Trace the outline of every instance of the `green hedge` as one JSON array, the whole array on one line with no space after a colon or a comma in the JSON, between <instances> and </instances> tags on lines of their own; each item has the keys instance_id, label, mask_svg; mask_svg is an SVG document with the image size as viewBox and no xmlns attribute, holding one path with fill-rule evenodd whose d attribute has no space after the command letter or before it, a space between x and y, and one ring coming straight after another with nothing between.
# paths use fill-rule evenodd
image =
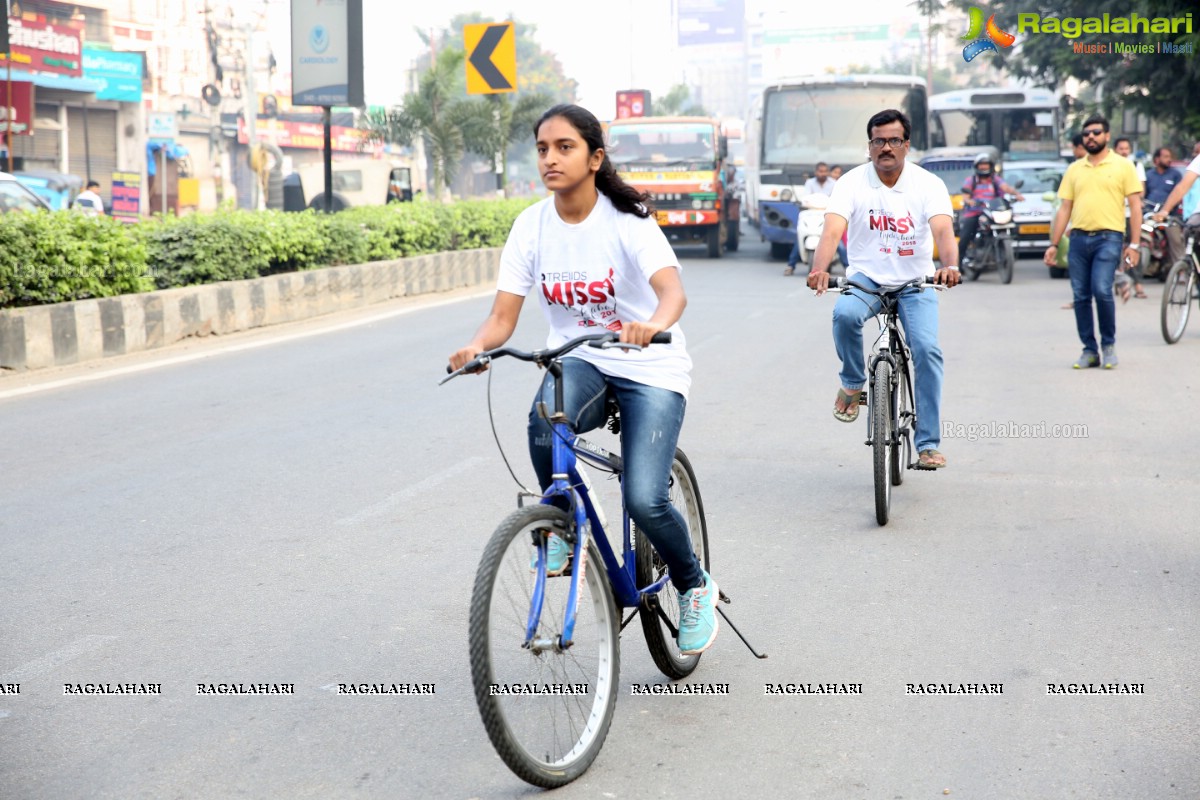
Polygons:
<instances>
[{"instance_id":1,"label":"green hedge","mask_svg":"<svg viewBox=\"0 0 1200 800\"><path fill-rule=\"evenodd\" d=\"M91 218L72 212L0 214L0 307L36 305L221 281L253 278L276 273L396 258L452 250L502 246L516 216L532 202L525 198L499 201L465 201L443 206L425 201L347 210L337 214L231 211L151 219L127 226L106 217Z\"/></svg>"}]
</instances>

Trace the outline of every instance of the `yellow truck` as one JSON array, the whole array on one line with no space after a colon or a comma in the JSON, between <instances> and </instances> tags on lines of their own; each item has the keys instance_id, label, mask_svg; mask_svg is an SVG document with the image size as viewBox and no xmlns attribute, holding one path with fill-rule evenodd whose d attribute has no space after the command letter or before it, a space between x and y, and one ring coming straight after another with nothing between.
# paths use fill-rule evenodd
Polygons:
<instances>
[{"instance_id":1,"label":"yellow truck","mask_svg":"<svg viewBox=\"0 0 1200 800\"><path fill-rule=\"evenodd\" d=\"M636 188L651 193L658 223L672 243L698 243L707 245L708 257L719 258L726 251L738 250L740 203L734 189L734 166L728 162L728 144L720 120L703 117L641 117L615 120L608 127L608 155L624 180Z\"/></svg>"}]
</instances>

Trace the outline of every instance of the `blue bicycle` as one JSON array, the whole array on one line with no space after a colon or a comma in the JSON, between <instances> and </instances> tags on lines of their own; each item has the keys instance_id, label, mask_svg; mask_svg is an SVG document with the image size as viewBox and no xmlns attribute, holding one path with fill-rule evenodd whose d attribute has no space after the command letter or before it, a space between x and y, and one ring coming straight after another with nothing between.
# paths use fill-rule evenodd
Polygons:
<instances>
[{"instance_id":1,"label":"blue bicycle","mask_svg":"<svg viewBox=\"0 0 1200 800\"><path fill-rule=\"evenodd\" d=\"M584 772L598 755L611 724L618 691L619 633L637 614L655 665L670 679L684 678L696 668L701 655L682 655L677 648L678 595L659 556L625 512L622 521L622 561L618 561L607 538L606 519L581 460L622 480L622 457L574 435L563 412L562 357L579 346L638 348L618 341L617 333L606 332L581 336L555 348L528 353L505 347L483 353L445 379L476 370L498 357L509 356L544 367L554 378L553 406L540 401L537 411L552 423L555 437L552 447L553 484L537 504L518 508L499 525L484 550L476 576L469 621L470 657L475 696L487 732L499 755L515 774L533 785L552 789L570 782ZM708 572L710 555L703 506L693 468L684 453L677 449L670 473L670 500L685 520L699 561ZM570 545L572 554L564 574L547 575L547 537L552 533ZM619 409L610 397L607 409L609 430L620 433ZM555 497L565 499L569 512L550 504ZM653 342L669 343L670 333L659 333ZM618 609L635 609L622 622Z\"/></svg>"}]
</instances>

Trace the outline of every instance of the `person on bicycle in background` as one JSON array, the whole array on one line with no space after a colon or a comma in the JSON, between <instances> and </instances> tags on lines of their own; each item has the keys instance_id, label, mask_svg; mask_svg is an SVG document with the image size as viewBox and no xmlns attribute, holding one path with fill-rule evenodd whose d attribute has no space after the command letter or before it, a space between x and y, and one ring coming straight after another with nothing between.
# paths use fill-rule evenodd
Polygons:
<instances>
[{"instance_id":1,"label":"person on bicycle in background","mask_svg":"<svg viewBox=\"0 0 1200 800\"><path fill-rule=\"evenodd\" d=\"M889 108L874 115L867 124L870 162L847 171L834 187L808 283L820 296L829 286L828 268L843 230L848 232L847 278L874 289L899 285L932 274L934 281L951 287L959 283L958 247L953 234L951 199L942 180L915 164L906 162L912 125L906 114ZM935 469L946 466L945 456L936 449L940 443L940 409L944 359L938 343L938 301L934 290L906 292L899 300L899 315L912 351L915 371L916 446L922 468ZM833 338L841 364L840 385L833 411L836 419L849 423L857 419L860 395L866 382L862 326L881 307L878 299L851 288L837 299L833 314ZM932 256L935 239L943 264L935 273Z\"/></svg>"},{"instance_id":2,"label":"person on bicycle in background","mask_svg":"<svg viewBox=\"0 0 1200 800\"><path fill-rule=\"evenodd\" d=\"M1014 195L1019 202L1026 198L1001 178L995 171L995 164L989 154L981 153L974 160L974 174L967 177L962 188L964 196L963 207L960 220L959 253L962 260L962 270L967 271L972 269L971 264L970 245L978 229L979 218L988 201L1006 194Z\"/></svg>"},{"instance_id":3,"label":"person on bicycle in background","mask_svg":"<svg viewBox=\"0 0 1200 800\"><path fill-rule=\"evenodd\" d=\"M1165 220L1177 204L1181 202L1200 177L1200 141L1195 143L1194 152L1195 156L1186 168L1182 178L1170 193L1159 209L1153 216L1155 220L1161 222Z\"/></svg>"},{"instance_id":4,"label":"person on bicycle in background","mask_svg":"<svg viewBox=\"0 0 1200 800\"><path fill-rule=\"evenodd\" d=\"M679 262L652 214L648 196L621 180L605 151L603 129L591 111L565 103L548 109L534 126L539 173L552 195L520 213L502 251L497 291L490 314L468 344L450 355L450 367L458 369L482 352L503 345L513 334L526 294L535 293L550 326L547 347L555 347L584 333L618 331L621 341L645 347L639 351L581 347L563 359L564 411L576 434L595 429L606 423L605 398L613 395L620 409L624 504L631 518L664 560L681 605L677 645L683 655L703 652L714 642L718 627L714 612L719 588L698 562L685 521L669 500L669 479L690 386L691 362L678 321L686 305ZM529 413L528 446L542 492L551 485L552 426L537 411L539 400L552 406L554 379L547 375ZM563 573L572 548L557 535L549 536L547 574ZM649 346L652 336L663 331L672 332L671 344Z\"/></svg>"}]
</instances>

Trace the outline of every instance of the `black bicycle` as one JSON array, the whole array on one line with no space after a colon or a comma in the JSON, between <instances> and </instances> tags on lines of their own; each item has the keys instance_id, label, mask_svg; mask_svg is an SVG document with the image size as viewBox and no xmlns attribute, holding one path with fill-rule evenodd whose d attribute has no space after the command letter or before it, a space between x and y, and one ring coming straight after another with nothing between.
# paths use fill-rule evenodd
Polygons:
<instances>
[{"instance_id":1,"label":"black bicycle","mask_svg":"<svg viewBox=\"0 0 1200 800\"><path fill-rule=\"evenodd\" d=\"M868 413L868 438L865 443L873 448L873 464L876 518L879 525L886 525L889 518L892 487L903 483L903 468L933 470L913 458L913 434L916 424L915 398L911 352L905 340L898 312L899 300L902 295L930 288L943 290L949 287L920 278L895 287L870 288L845 278L832 279L828 291L841 293L853 288L879 299L882 306L876 316L879 323L879 332L868 363L868 390L864 395Z\"/></svg>"}]
</instances>

